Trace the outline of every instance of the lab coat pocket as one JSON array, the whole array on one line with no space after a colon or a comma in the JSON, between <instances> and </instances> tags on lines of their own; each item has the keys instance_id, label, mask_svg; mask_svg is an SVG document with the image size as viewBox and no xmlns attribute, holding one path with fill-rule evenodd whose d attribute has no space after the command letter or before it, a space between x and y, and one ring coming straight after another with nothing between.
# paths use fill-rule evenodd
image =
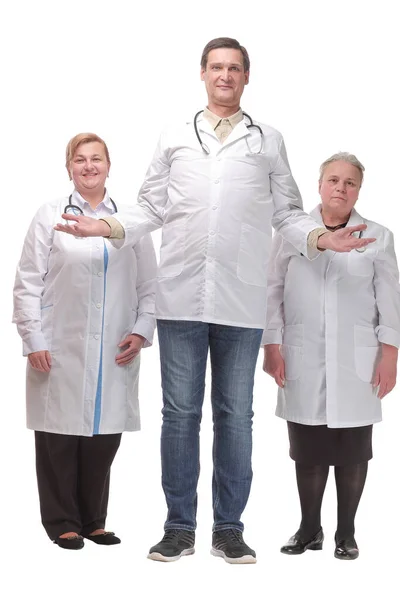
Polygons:
<instances>
[{"instance_id":1,"label":"lab coat pocket","mask_svg":"<svg viewBox=\"0 0 400 600\"><path fill-rule=\"evenodd\" d=\"M186 220L182 219L178 221L173 221L169 223L165 223L162 230L162 240L160 252L160 261L158 271L158 278L171 278L180 275L184 266L184 257L186 233Z\"/></svg>"},{"instance_id":2,"label":"lab coat pocket","mask_svg":"<svg viewBox=\"0 0 400 600\"><path fill-rule=\"evenodd\" d=\"M355 358L355 367L357 376L364 382L371 383L374 375L375 368L379 353L380 348L380 344L376 334L374 327L370 327L355 325L354 330Z\"/></svg>"},{"instance_id":3,"label":"lab coat pocket","mask_svg":"<svg viewBox=\"0 0 400 600\"><path fill-rule=\"evenodd\" d=\"M366 248L365 252L357 252L356 250L352 250L348 255L348 270L349 274L357 276L372 276L374 272L374 266L373 262L376 252L376 251L372 249Z\"/></svg>"},{"instance_id":4,"label":"lab coat pocket","mask_svg":"<svg viewBox=\"0 0 400 600\"><path fill-rule=\"evenodd\" d=\"M237 266L237 277L244 283L260 287L266 287L267 279L268 245L268 235L258 229L247 224L242 223Z\"/></svg>"},{"instance_id":5,"label":"lab coat pocket","mask_svg":"<svg viewBox=\"0 0 400 600\"><path fill-rule=\"evenodd\" d=\"M299 378L301 374L303 358L303 324L297 324L295 325L288 325L284 327L283 339L283 343L281 348L285 364L285 378L288 380L295 380Z\"/></svg>"}]
</instances>

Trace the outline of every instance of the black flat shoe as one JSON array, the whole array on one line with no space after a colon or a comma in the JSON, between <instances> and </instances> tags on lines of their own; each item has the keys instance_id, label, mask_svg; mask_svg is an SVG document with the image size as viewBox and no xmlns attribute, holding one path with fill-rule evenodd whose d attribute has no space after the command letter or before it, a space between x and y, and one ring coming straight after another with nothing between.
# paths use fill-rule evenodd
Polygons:
<instances>
[{"instance_id":1,"label":"black flat shoe","mask_svg":"<svg viewBox=\"0 0 400 600\"><path fill-rule=\"evenodd\" d=\"M102 545L115 545L121 543L121 539L116 536L114 532L105 532L101 534L91 535L85 535L84 537L89 540L97 544Z\"/></svg>"},{"instance_id":2,"label":"black flat shoe","mask_svg":"<svg viewBox=\"0 0 400 600\"><path fill-rule=\"evenodd\" d=\"M313 538L308 541L304 542L299 538L298 533L291 537L286 545L282 546L280 550L283 554L296 555L304 553L307 550L322 550L324 536L322 527Z\"/></svg>"},{"instance_id":3,"label":"black flat shoe","mask_svg":"<svg viewBox=\"0 0 400 600\"><path fill-rule=\"evenodd\" d=\"M84 548L84 541L81 535L70 537L66 538L58 537L52 542L64 549L77 550Z\"/></svg>"},{"instance_id":4,"label":"black flat shoe","mask_svg":"<svg viewBox=\"0 0 400 600\"><path fill-rule=\"evenodd\" d=\"M336 536L335 538L336 547L334 553L335 558L343 560L354 560L358 558L359 552L357 544L354 537L337 541Z\"/></svg>"}]
</instances>

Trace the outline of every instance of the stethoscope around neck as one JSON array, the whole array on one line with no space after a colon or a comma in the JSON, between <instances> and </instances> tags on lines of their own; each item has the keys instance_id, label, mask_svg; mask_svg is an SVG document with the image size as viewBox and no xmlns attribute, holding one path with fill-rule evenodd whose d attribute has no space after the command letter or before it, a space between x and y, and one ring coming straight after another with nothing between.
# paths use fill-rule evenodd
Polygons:
<instances>
[{"instance_id":1,"label":"stethoscope around neck","mask_svg":"<svg viewBox=\"0 0 400 600\"><path fill-rule=\"evenodd\" d=\"M247 113L243 112L243 117L248 119L249 123L245 123L248 130L249 129L254 128L258 130L260 134L261 141L259 150L257 152L253 152L250 147L246 137L246 143L250 154L261 154L263 150L264 144L264 135L262 130L260 126L254 123L251 117ZM194 121L194 127L195 133L201 147L205 154L209 155L210 151L209 147L203 142L200 136L197 124L197 120L200 114L204 113L204 110L200 110L195 114Z\"/></svg>"},{"instance_id":2,"label":"stethoscope around neck","mask_svg":"<svg viewBox=\"0 0 400 600\"><path fill-rule=\"evenodd\" d=\"M83 211L79 206L72 204L72 194L71 194L68 199L68 203L64 209L64 213L69 214L74 214L75 216L79 216L84 215ZM110 201L114 210L114 214L118 212L117 207L114 201L110 198L109 199Z\"/></svg>"}]
</instances>

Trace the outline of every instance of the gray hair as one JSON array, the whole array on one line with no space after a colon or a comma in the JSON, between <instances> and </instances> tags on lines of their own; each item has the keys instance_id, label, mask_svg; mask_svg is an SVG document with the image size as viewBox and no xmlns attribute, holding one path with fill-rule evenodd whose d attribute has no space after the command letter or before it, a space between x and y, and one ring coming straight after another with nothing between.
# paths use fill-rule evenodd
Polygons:
<instances>
[{"instance_id":1,"label":"gray hair","mask_svg":"<svg viewBox=\"0 0 400 600\"><path fill-rule=\"evenodd\" d=\"M332 163L339 161L343 161L348 163L354 166L358 169L360 173L361 181L360 186L362 185L365 168L355 155L347 152L338 152L323 162L320 168L320 172L319 183L321 183L324 172L327 166Z\"/></svg>"}]
</instances>

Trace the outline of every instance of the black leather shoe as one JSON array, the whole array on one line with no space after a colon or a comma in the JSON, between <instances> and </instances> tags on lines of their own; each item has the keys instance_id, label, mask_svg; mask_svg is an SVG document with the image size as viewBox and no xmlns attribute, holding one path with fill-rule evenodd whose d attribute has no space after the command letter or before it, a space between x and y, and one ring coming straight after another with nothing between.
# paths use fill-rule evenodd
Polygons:
<instances>
[{"instance_id":1,"label":"black leather shoe","mask_svg":"<svg viewBox=\"0 0 400 600\"><path fill-rule=\"evenodd\" d=\"M354 537L349 538L338 541L335 535L335 539L336 547L334 553L335 558L343 560L354 560L358 558L359 554L358 547Z\"/></svg>"},{"instance_id":2,"label":"black leather shoe","mask_svg":"<svg viewBox=\"0 0 400 600\"><path fill-rule=\"evenodd\" d=\"M84 548L84 541L81 535L70 537L66 538L58 537L52 542L64 549L77 550Z\"/></svg>"},{"instance_id":3,"label":"black leather shoe","mask_svg":"<svg viewBox=\"0 0 400 600\"><path fill-rule=\"evenodd\" d=\"M114 532L105 532L101 534L91 535L85 535L84 537L89 540L97 544L102 545L115 545L121 543L121 539L116 536Z\"/></svg>"},{"instance_id":4,"label":"black leather shoe","mask_svg":"<svg viewBox=\"0 0 400 600\"><path fill-rule=\"evenodd\" d=\"M286 545L282 546L280 550L283 553L291 555L296 555L304 553L307 550L322 550L324 536L322 527L313 538L305 542L301 540L298 533L291 537Z\"/></svg>"}]
</instances>

